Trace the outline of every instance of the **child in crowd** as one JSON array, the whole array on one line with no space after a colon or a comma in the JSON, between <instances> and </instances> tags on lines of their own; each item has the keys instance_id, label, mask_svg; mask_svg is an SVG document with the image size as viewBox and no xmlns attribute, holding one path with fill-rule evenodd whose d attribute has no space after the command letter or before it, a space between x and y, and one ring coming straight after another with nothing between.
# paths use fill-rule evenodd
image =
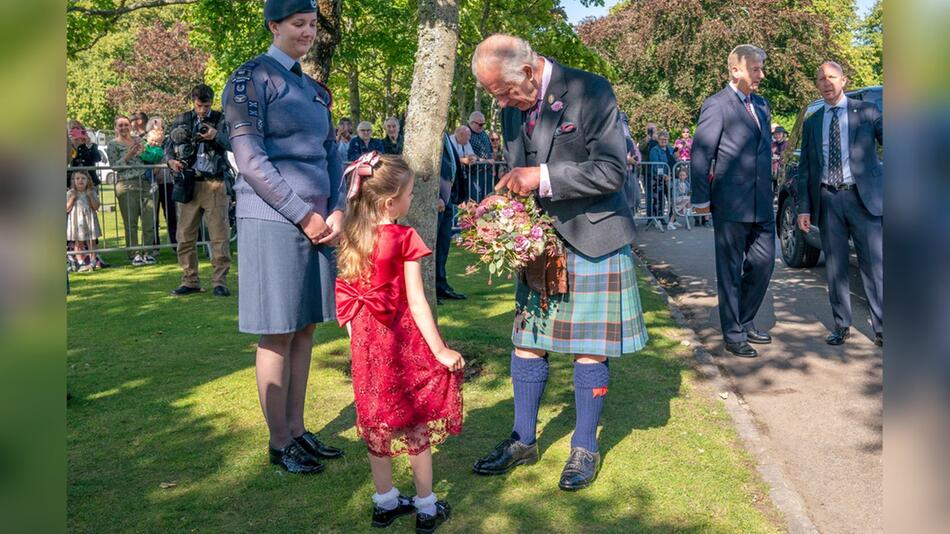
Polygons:
<instances>
[{"instance_id":1,"label":"child in crowd","mask_svg":"<svg viewBox=\"0 0 950 534\"><path fill-rule=\"evenodd\" d=\"M72 175L72 184L67 193L66 209L67 217L67 240L72 241L74 251L95 250L94 241L101 236L101 232L96 212L101 206L92 183L92 179L86 171L74 171ZM94 251L89 254L76 254L76 260L80 266L77 271L82 272L92 271L96 264L96 255Z\"/></svg>"},{"instance_id":2,"label":"child in crowd","mask_svg":"<svg viewBox=\"0 0 950 534\"><path fill-rule=\"evenodd\" d=\"M690 206L690 195L689 170L688 166L682 165L677 169L677 179L673 185L674 189L674 197L675 199L674 208L671 213L668 228L674 230L680 226L676 222L677 213L684 215L688 213Z\"/></svg>"},{"instance_id":3,"label":"child in crowd","mask_svg":"<svg viewBox=\"0 0 950 534\"><path fill-rule=\"evenodd\" d=\"M414 229L396 222L408 213L412 197L414 175L402 158L370 152L361 156L344 171L349 182L347 215L338 256L338 275L336 289L337 319L350 333L357 431L368 447L375 490L372 526L387 527L398 517L416 512L416 532L432 532L451 515L449 503L438 500L432 490L432 465L431 446L439 444L450 434L459 434L462 424L462 356L447 346L437 328L424 293L419 259L431 253ZM393 485L391 457L408 453L417 493L413 499L405 496Z\"/></svg>"},{"instance_id":4,"label":"child in crowd","mask_svg":"<svg viewBox=\"0 0 950 534\"><path fill-rule=\"evenodd\" d=\"M164 157L164 151L163 147L164 137L164 130L161 128L154 128L147 133L146 138L146 145L139 156L143 163L148 164L156 164L160 163Z\"/></svg>"}]
</instances>

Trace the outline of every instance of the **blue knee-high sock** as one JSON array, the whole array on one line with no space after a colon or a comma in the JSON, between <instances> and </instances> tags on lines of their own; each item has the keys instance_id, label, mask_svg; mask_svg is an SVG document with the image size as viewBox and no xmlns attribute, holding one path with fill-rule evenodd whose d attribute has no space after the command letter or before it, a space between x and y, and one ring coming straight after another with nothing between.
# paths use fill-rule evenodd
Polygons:
<instances>
[{"instance_id":1,"label":"blue knee-high sock","mask_svg":"<svg viewBox=\"0 0 950 534\"><path fill-rule=\"evenodd\" d=\"M598 452L598 446L596 432L606 396L609 379L609 367L606 361L601 363L585 364L574 362L574 373L576 424L571 443L571 448L580 447L593 452Z\"/></svg>"},{"instance_id":2,"label":"blue knee-high sock","mask_svg":"<svg viewBox=\"0 0 950 534\"><path fill-rule=\"evenodd\" d=\"M514 392L515 418L512 434L513 438L526 444L533 444L536 439L537 416L540 402L548 376L548 358L519 358L512 351L510 368Z\"/></svg>"}]
</instances>

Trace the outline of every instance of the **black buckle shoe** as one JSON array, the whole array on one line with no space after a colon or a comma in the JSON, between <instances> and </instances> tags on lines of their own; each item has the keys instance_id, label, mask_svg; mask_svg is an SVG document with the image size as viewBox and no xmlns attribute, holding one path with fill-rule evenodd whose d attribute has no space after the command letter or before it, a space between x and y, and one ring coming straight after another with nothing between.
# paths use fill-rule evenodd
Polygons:
<instances>
[{"instance_id":1,"label":"black buckle shoe","mask_svg":"<svg viewBox=\"0 0 950 534\"><path fill-rule=\"evenodd\" d=\"M308 453L316 458L329 459L339 458L344 455L344 450L324 444L311 432L306 431L300 436L293 439L298 444Z\"/></svg>"},{"instance_id":2,"label":"black buckle shoe","mask_svg":"<svg viewBox=\"0 0 950 534\"><path fill-rule=\"evenodd\" d=\"M580 447L576 447L571 449L570 455L563 469L559 482L560 489L567 491L574 491L588 487L594 482L599 471L600 457L599 453L594 453Z\"/></svg>"},{"instance_id":3,"label":"black buckle shoe","mask_svg":"<svg viewBox=\"0 0 950 534\"><path fill-rule=\"evenodd\" d=\"M444 299L455 300L465 300L467 297L463 294L457 292L451 288L441 290L437 290L437 297Z\"/></svg>"},{"instance_id":4,"label":"black buckle shoe","mask_svg":"<svg viewBox=\"0 0 950 534\"><path fill-rule=\"evenodd\" d=\"M173 296L182 296L202 292L202 289L199 287L193 287L182 285L169 292Z\"/></svg>"},{"instance_id":5,"label":"black buckle shoe","mask_svg":"<svg viewBox=\"0 0 950 534\"><path fill-rule=\"evenodd\" d=\"M417 512L416 517L416 534L430 534L436 530L438 526L448 520L451 514L451 506L445 501L440 500L435 502L436 512L434 515L430 515Z\"/></svg>"},{"instance_id":6,"label":"black buckle shoe","mask_svg":"<svg viewBox=\"0 0 950 534\"><path fill-rule=\"evenodd\" d=\"M398 503L396 507L390 510L383 510L377 506L374 506L372 522L372 526L378 528L384 528L389 526L398 518L405 515L409 515L415 512L415 508L412 499L401 494L397 497Z\"/></svg>"},{"instance_id":7,"label":"black buckle shoe","mask_svg":"<svg viewBox=\"0 0 950 534\"><path fill-rule=\"evenodd\" d=\"M833 332L826 338L826 343L829 345L835 346L843 344L848 337L850 337L850 329L847 327L843 328L835 328Z\"/></svg>"},{"instance_id":8,"label":"black buckle shoe","mask_svg":"<svg viewBox=\"0 0 950 534\"><path fill-rule=\"evenodd\" d=\"M213 295L219 297L227 297L231 295L231 293L227 287L222 285L218 285L213 288Z\"/></svg>"},{"instance_id":9,"label":"black buckle shoe","mask_svg":"<svg viewBox=\"0 0 950 534\"><path fill-rule=\"evenodd\" d=\"M737 356L747 358L754 358L758 356L758 352L746 342L741 342L735 343L725 342L725 349L729 352Z\"/></svg>"},{"instance_id":10,"label":"black buckle shoe","mask_svg":"<svg viewBox=\"0 0 950 534\"><path fill-rule=\"evenodd\" d=\"M498 444L491 452L477 460L473 466L473 472L482 475L496 475L505 473L520 465L530 465L536 463L539 458L538 446L537 442L529 445L523 443L512 438L507 438Z\"/></svg>"},{"instance_id":11,"label":"black buckle shoe","mask_svg":"<svg viewBox=\"0 0 950 534\"><path fill-rule=\"evenodd\" d=\"M766 332L762 332L752 329L746 333L748 342L758 344L770 344L772 340L771 336Z\"/></svg>"},{"instance_id":12,"label":"black buckle shoe","mask_svg":"<svg viewBox=\"0 0 950 534\"><path fill-rule=\"evenodd\" d=\"M294 440L281 450L269 448L270 462L275 465L279 465L289 472L296 474L313 474L322 472L326 467L303 449Z\"/></svg>"}]
</instances>

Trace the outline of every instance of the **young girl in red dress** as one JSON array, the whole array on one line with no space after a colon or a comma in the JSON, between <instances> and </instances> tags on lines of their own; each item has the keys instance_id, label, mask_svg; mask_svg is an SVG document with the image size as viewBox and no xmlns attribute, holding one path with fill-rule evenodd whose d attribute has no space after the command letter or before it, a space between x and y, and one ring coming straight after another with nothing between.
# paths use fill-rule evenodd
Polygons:
<instances>
[{"instance_id":1,"label":"young girl in red dress","mask_svg":"<svg viewBox=\"0 0 950 534\"><path fill-rule=\"evenodd\" d=\"M416 512L417 533L430 533L449 517L451 507L432 493L432 445L441 443L449 434L459 434L462 424L462 356L447 346L439 333L424 292L419 259L432 253L413 228L395 223L408 213L412 198L413 173L402 158L370 152L360 157L344 171L349 183L347 211L337 262L336 302L338 322L347 328L351 338L352 370L358 434L367 444L375 489L372 526L387 527L398 517ZM403 453L409 454L416 490L415 498L404 497L393 484L391 458Z\"/></svg>"}]
</instances>

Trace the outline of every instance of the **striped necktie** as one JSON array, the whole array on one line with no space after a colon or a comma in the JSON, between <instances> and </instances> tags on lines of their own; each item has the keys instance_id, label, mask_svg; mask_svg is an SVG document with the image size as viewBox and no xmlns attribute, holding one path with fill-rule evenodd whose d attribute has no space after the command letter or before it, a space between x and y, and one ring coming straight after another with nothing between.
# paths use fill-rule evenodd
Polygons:
<instances>
[{"instance_id":1,"label":"striped necktie","mask_svg":"<svg viewBox=\"0 0 950 534\"><path fill-rule=\"evenodd\" d=\"M525 127L525 131L529 139L532 135L539 115L539 111L541 106L541 100L538 100L535 105L531 109L528 114L528 120Z\"/></svg>"},{"instance_id":2,"label":"striped necktie","mask_svg":"<svg viewBox=\"0 0 950 534\"><path fill-rule=\"evenodd\" d=\"M760 126L759 120L753 108L751 100L751 95L746 95L744 99L745 108L750 115L753 119L759 129L761 129L761 124Z\"/></svg>"}]
</instances>

